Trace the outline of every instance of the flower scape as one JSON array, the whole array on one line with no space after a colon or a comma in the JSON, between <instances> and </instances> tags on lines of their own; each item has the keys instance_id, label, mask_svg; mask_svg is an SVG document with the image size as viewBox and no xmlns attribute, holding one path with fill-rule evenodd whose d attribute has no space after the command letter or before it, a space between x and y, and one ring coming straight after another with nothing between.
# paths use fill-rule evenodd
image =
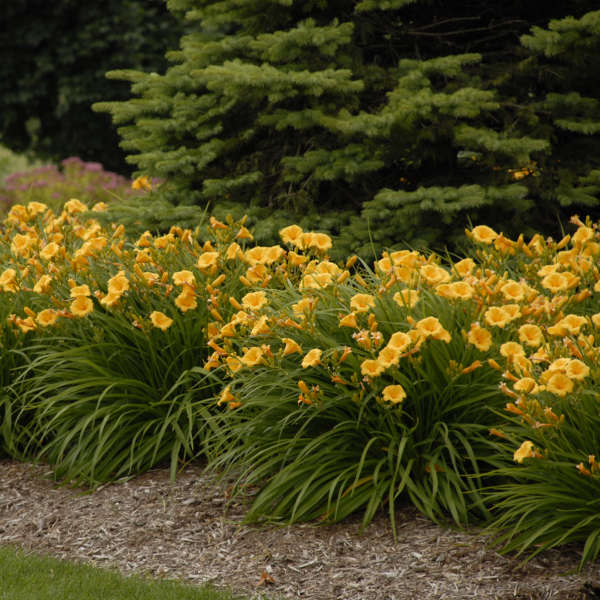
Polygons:
<instances>
[{"instance_id":1,"label":"flower scape","mask_svg":"<svg viewBox=\"0 0 600 600\"><path fill-rule=\"evenodd\" d=\"M486 522L501 548L533 554L557 544L582 541L582 565L600 554L600 463L599 333L600 323L600 235L596 224L573 217L574 232L558 242L538 236L513 240L482 224L465 232L474 247L470 257L454 260L410 250L390 250L370 264L354 256L340 264L329 260L330 236L291 225L280 231L281 245L252 246L252 235L242 221L210 219L203 230L172 227L168 233L129 239L122 224L103 227L93 215L107 207L70 199L58 215L40 201L11 207L0 240L0 307L2 320L3 451L13 456L48 461L60 478L93 486L170 461L173 476L188 461L204 456L210 467L234 477L233 494L255 490L247 519L335 521L361 509L365 527L379 509L388 510L393 525L395 506L409 501L434 521Z\"/></svg>"}]
</instances>

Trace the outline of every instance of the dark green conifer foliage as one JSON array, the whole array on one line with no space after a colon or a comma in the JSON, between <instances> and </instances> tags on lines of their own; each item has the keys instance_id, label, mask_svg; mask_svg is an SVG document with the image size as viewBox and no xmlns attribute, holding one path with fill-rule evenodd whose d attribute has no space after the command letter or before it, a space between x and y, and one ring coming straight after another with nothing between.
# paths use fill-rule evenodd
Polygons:
<instances>
[{"instance_id":1,"label":"dark green conifer foliage","mask_svg":"<svg viewBox=\"0 0 600 600\"><path fill-rule=\"evenodd\" d=\"M125 102L100 102L95 109L110 112L119 129L129 160L139 171L165 180L161 195L177 204L196 204L218 215L230 210L251 214L260 241L275 241L278 227L294 221L306 227L326 229L338 236L337 250L367 252L404 243L442 247L459 238L468 219L495 225L510 235L552 225L558 214L596 207L600 200L600 109L600 13L592 0L532 3L475 0L465 3L418 0L168 0L169 9L187 12L187 19L200 25L195 33L182 38L179 50L168 53L173 64L162 76L117 70L108 76L132 82L133 98Z\"/></svg>"}]
</instances>

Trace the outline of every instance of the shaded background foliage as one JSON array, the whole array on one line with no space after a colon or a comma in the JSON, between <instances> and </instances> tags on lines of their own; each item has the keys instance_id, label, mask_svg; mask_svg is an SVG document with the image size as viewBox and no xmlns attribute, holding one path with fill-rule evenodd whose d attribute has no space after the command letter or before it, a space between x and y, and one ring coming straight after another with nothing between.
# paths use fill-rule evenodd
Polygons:
<instances>
[{"instance_id":1,"label":"shaded background foliage","mask_svg":"<svg viewBox=\"0 0 600 600\"><path fill-rule=\"evenodd\" d=\"M176 47L184 28L180 19L168 11L163 0L112 0L100 3L85 3L69 0L46 2L42 0L17 0L3 3L0 18L0 141L16 152L32 151L40 158L58 161L75 154L84 159L102 162L109 169L121 172L130 170L118 145L119 139L107 116L92 112L91 103L104 99L127 99L129 89L122 83L105 80L105 71L117 68L134 68L148 72L165 70L167 64L164 55L167 49Z\"/></svg>"},{"instance_id":2,"label":"shaded background foliage","mask_svg":"<svg viewBox=\"0 0 600 600\"><path fill-rule=\"evenodd\" d=\"M19 0L4 7L0 35L0 140L10 148L57 161L71 155L102 162L108 169L128 174L133 169L166 182L142 204L126 199L117 218L130 213L130 227L168 229L177 215L193 226L207 209L217 216L248 214L258 242L277 243L277 230L291 222L334 234L340 257L355 251L366 257L389 245L456 249L468 220L490 223L506 233L561 235L559 223L575 212L596 215L600 189L600 83L600 11L593 0L533 3L472 1L463 3L419 0L369 0L312 2L179 0L143 2L132 0L88 6L65 0L49 4L33 0Z\"/></svg>"},{"instance_id":3,"label":"shaded background foliage","mask_svg":"<svg viewBox=\"0 0 600 600\"><path fill-rule=\"evenodd\" d=\"M184 12L197 29L181 39L181 49L167 54L172 64L160 77L129 69L112 72L108 77L132 82L131 100L99 103L95 109L112 113L130 162L143 172L168 181L159 194L175 204L210 205L211 212L249 212L258 240L273 242L280 225L299 219L339 236L337 247L342 254L355 249L363 254L402 242L439 248L457 241L468 218L495 224L509 234L554 228L558 216L597 205L600 186L597 135L600 117L598 81L599 12L586 15L598 5L586 0L533 4L473 1L467 3L364 0L353 2L306 2L170 0L169 9Z\"/></svg>"}]
</instances>

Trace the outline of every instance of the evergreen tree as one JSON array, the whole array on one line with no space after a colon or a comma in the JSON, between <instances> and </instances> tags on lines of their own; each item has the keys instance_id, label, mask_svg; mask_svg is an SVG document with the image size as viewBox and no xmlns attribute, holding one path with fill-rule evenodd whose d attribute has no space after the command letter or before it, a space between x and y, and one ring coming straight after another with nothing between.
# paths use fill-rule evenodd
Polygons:
<instances>
[{"instance_id":1,"label":"evergreen tree","mask_svg":"<svg viewBox=\"0 0 600 600\"><path fill-rule=\"evenodd\" d=\"M180 49L167 54L173 65L162 75L149 75L131 70L111 72L110 77L130 81L135 97L125 102L98 103L95 109L112 113L130 162L141 172L164 179L161 194L175 203L196 204L218 214L237 208L254 216L259 240L275 240L278 227L294 220L307 227L328 229L338 236L339 252L357 250L363 254L402 242L442 247L459 236L468 219L495 224L509 234L541 226L537 216L541 209L545 226L561 207L597 206L599 151L594 143L598 125L600 14L591 0L546 3L542 9L522 3L475 0L465 3L417 0L169 0L169 9L186 12L187 19L202 26L181 40ZM575 65L585 65L586 76L575 71Z\"/></svg>"}]
</instances>

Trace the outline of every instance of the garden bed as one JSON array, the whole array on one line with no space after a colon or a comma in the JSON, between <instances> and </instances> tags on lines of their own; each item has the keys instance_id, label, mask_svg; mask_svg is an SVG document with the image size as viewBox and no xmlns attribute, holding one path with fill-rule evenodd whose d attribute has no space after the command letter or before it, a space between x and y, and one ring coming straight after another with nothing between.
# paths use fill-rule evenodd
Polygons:
<instances>
[{"instance_id":1,"label":"garden bed","mask_svg":"<svg viewBox=\"0 0 600 600\"><path fill-rule=\"evenodd\" d=\"M521 567L517 558L503 556L492 550L478 530L459 531L435 525L410 507L400 507L397 513L398 540L394 543L388 515L379 513L363 533L358 517L333 525L300 524L287 527L246 526L241 523L245 508L239 502L227 507L226 486L205 475L200 464L187 467L171 485L167 469L155 469L130 481L104 485L91 494L55 485L48 477L48 468L7 460L0 462L0 543L61 558L117 568L124 573L141 573L199 583L209 581L258 598L263 593L272 598L401 600L419 597L453 599L477 598L500 599L588 599L600 597L600 577L597 564L589 564L576 574L581 549L569 546L545 552Z\"/></svg>"}]
</instances>

